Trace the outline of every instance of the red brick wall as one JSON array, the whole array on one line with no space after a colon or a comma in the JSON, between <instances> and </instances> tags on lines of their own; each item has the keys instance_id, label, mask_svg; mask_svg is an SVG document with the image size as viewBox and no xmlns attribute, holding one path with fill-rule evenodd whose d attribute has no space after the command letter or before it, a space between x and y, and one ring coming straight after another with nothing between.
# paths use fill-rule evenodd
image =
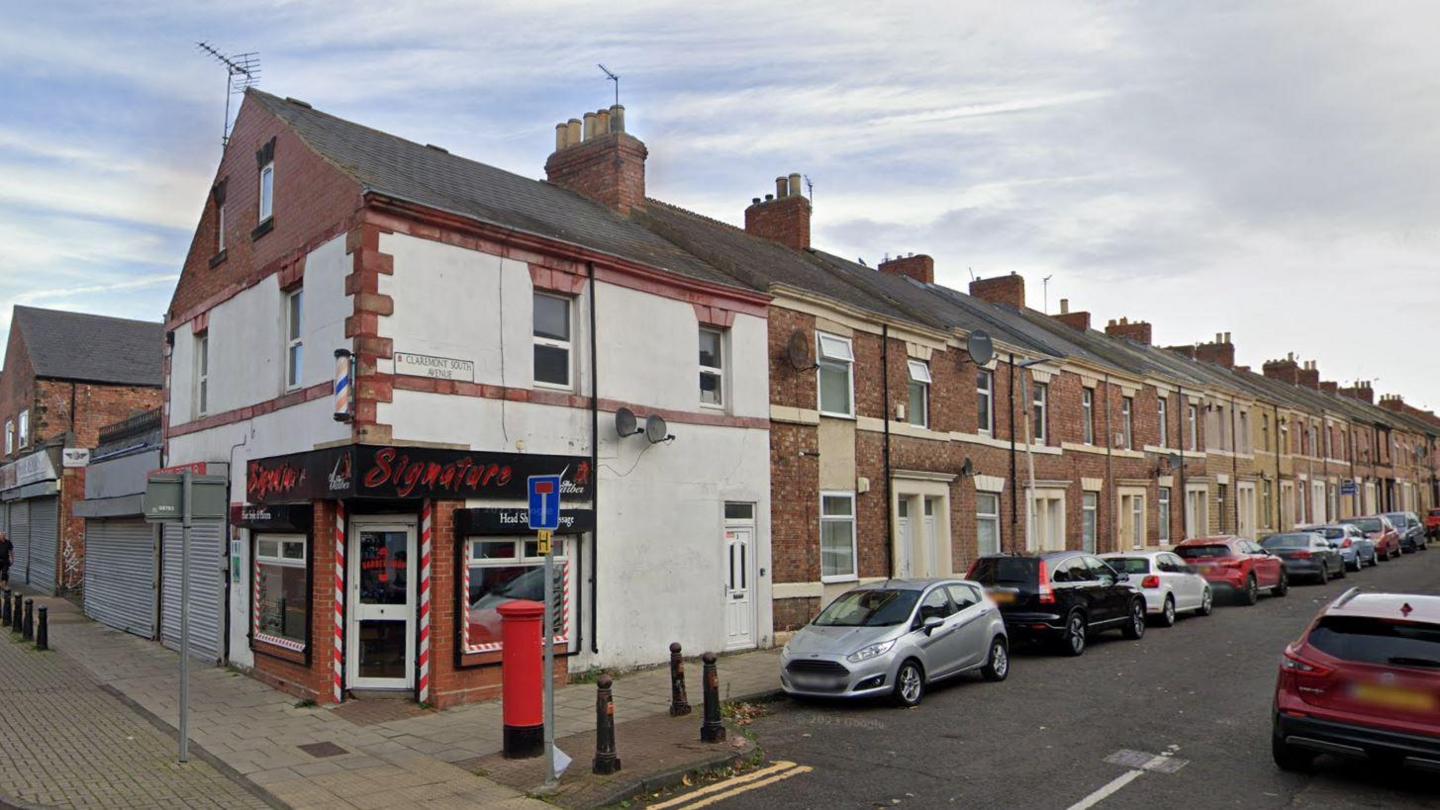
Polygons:
<instances>
[{"instance_id":1,"label":"red brick wall","mask_svg":"<svg viewBox=\"0 0 1440 810\"><path fill-rule=\"evenodd\" d=\"M910 255L880 262L878 269L883 272L907 276L923 283L930 284L934 282L934 261L932 257L922 254Z\"/></svg>"},{"instance_id":2,"label":"red brick wall","mask_svg":"<svg viewBox=\"0 0 1440 810\"><path fill-rule=\"evenodd\" d=\"M640 140L626 133L610 133L550 154L545 167L549 182L574 192L624 214L637 207L643 207L645 200L645 162L649 152Z\"/></svg>"},{"instance_id":3,"label":"red brick wall","mask_svg":"<svg viewBox=\"0 0 1440 810\"><path fill-rule=\"evenodd\" d=\"M1025 303L1024 278L1012 272L1010 275L979 279L971 282L969 286L970 295L992 303L1004 305L1023 310Z\"/></svg>"},{"instance_id":4,"label":"red brick wall","mask_svg":"<svg viewBox=\"0 0 1440 810\"><path fill-rule=\"evenodd\" d=\"M1056 320L1069 327L1078 331L1084 332L1089 330L1091 326L1091 313L1083 311L1058 314L1053 316Z\"/></svg>"},{"instance_id":5,"label":"red brick wall","mask_svg":"<svg viewBox=\"0 0 1440 810\"><path fill-rule=\"evenodd\" d=\"M1130 340L1145 345L1152 345L1152 324L1142 321L1130 321L1121 319L1120 321L1112 320L1108 322L1105 328L1106 335Z\"/></svg>"},{"instance_id":6,"label":"red brick wall","mask_svg":"<svg viewBox=\"0 0 1440 810\"><path fill-rule=\"evenodd\" d=\"M812 211L810 201L802 196L788 196L783 198L751 204L745 211L745 230L750 234L775 241L797 250L806 250L810 248L811 218Z\"/></svg>"}]
</instances>

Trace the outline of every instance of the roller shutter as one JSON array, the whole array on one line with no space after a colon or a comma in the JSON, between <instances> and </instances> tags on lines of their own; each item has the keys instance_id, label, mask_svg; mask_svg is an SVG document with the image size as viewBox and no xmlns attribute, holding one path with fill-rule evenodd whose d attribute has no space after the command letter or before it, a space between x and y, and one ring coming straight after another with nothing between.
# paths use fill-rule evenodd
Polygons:
<instances>
[{"instance_id":1,"label":"roller shutter","mask_svg":"<svg viewBox=\"0 0 1440 810\"><path fill-rule=\"evenodd\" d=\"M86 552L84 606L87 615L111 627L151 639L155 638L157 599L157 551L153 526L140 519L103 519L86 521Z\"/></svg>"},{"instance_id":2,"label":"roller shutter","mask_svg":"<svg viewBox=\"0 0 1440 810\"><path fill-rule=\"evenodd\" d=\"M30 539L29 518L29 501L15 501L10 504L10 532L9 536L13 546L13 561L10 573L12 584L28 584L27 574L29 566Z\"/></svg>"},{"instance_id":3,"label":"roller shutter","mask_svg":"<svg viewBox=\"0 0 1440 810\"><path fill-rule=\"evenodd\" d=\"M218 663L221 658L221 643L225 607L224 574L225 561L224 524L218 521L204 521L195 523L191 530L190 569L190 643L192 656ZM178 650L180 645L181 544L182 527L165 523L162 564L162 642L169 648Z\"/></svg>"},{"instance_id":4,"label":"roller shutter","mask_svg":"<svg viewBox=\"0 0 1440 810\"><path fill-rule=\"evenodd\" d=\"M29 583L35 590L48 595L55 594L57 581L58 509L58 498L35 498L30 501L30 560Z\"/></svg>"}]
</instances>

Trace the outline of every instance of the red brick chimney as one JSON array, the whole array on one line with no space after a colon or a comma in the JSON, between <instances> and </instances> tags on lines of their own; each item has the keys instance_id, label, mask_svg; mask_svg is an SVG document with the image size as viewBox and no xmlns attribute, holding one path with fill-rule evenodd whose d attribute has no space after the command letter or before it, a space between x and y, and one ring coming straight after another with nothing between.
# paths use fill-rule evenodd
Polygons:
<instances>
[{"instance_id":1,"label":"red brick chimney","mask_svg":"<svg viewBox=\"0 0 1440 810\"><path fill-rule=\"evenodd\" d=\"M1338 383L1333 381L1321 381L1319 384L1319 390L1327 394L1334 395L1338 393Z\"/></svg>"},{"instance_id":2,"label":"red brick chimney","mask_svg":"<svg viewBox=\"0 0 1440 810\"><path fill-rule=\"evenodd\" d=\"M976 279L969 284L969 294L990 303L1008 306L1018 309L1025 309L1025 295L1023 278L1012 271L1009 275Z\"/></svg>"},{"instance_id":3,"label":"red brick chimney","mask_svg":"<svg viewBox=\"0 0 1440 810\"><path fill-rule=\"evenodd\" d=\"M1337 390L1340 395L1356 399L1373 404L1374 400L1373 389L1369 381L1357 381L1353 386L1347 387L1341 387Z\"/></svg>"},{"instance_id":4,"label":"red brick chimney","mask_svg":"<svg viewBox=\"0 0 1440 810\"><path fill-rule=\"evenodd\" d=\"M1402 396L1397 394L1382 395L1378 401L1379 406L1393 412L1402 413L1406 413L1406 408Z\"/></svg>"},{"instance_id":5,"label":"red brick chimney","mask_svg":"<svg viewBox=\"0 0 1440 810\"><path fill-rule=\"evenodd\" d=\"M643 206L645 198L645 162L649 151L641 141L625 132L623 106L617 105L592 113L585 113L583 123L576 118L556 126L556 151L548 157L545 167L548 181L607 206L623 215Z\"/></svg>"},{"instance_id":6,"label":"red brick chimney","mask_svg":"<svg viewBox=\"0 0 1440 810\"><path fill-rule=\"evenodd\" d=\"M1069 307L1069 302L1068 298L1061 298L1060 303L1060 313L1052 317L1066 326L1081 332L1087 332L1091 326L1091 313L1084 311L1070 312Z\"/></svg>"},{"instance_id":7,"label":"red brick chimney","mask_svg":"<svg viewBox=\"0 0 1440 810\"><path fill-rule=\"evenodd\" d=\"M1298 377L1299 384L1316 390L1320 390L1320 382L1318 370L1316 366L1316 361L1306 361L1299 370Z\"/></svg>"},{"instance_id":8,"label":"red brick chimney","mask_svg":"<svg viewBox=\"0 0 1440 810\"><path fill-rule=\"evenodd\" d=\"M1171 351L1186 357L1192 360L1196 360L1196 347L1193 345L1176 346L1166 347L1166 350Z\"/></svg>"},{"instance_id":9,"label":"red brick chimney","mask_svg":"<svg viewBox=\"0 0 1440 810\"><path fill-rule=\"evenodd\" d=\"M794 173L776 178L776 195L766 195L765 199L755 198L745 212L745 229L747 233L775 241L796 250L808 250L811 244L811 204L801 191L801 174Z\"/></svg>"},{"instance_id":10,"label":"red brick chimney","mask_svg":"<svg viewBox=\"0 0 1440 810\"><path fill-rule=\"evenodd\" d=\"M1106 334L1111 336L1130 340L1143 345L1152 345L1152 327L1150 323L1143 321L1130 322L1127 318L1122 318L1117 321L1113 319L1109 321L1105 329Z\"/></svg>"},{"instance_id":11,"label":"red brick chimney","mask_svg":"<svg viewBox=\"0 0 1440 810\"><path fill-rule=\"evenodd\" d=\"M912 254L908 256L885 260L879 264L878 268L881 272L907 276L925 284L934 284L934 259L926 254Z\"/></svg>"},{"instance_id":12,"label":"red brick chimney","mask_svg":"<svg viewBox=\"0 0 1440 810\"><path fill-rule=\"evenodd\" d=\"M1295 385L1299 385L1301 368L1295 360L1293 353L1289 353L1286 357L1278 360L1266 361L1263 365L1262 370L1265 377Z\"/></svg>"}]
</instances>

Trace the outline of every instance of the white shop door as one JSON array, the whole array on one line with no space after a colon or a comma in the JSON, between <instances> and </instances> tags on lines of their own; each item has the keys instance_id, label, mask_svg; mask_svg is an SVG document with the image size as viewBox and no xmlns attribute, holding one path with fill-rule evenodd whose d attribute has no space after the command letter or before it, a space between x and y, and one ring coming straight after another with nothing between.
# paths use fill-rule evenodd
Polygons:
<instances>
[{"instance_id":1,"label":"white shop door","mask_svg":"<svg viewBox=\"0 0 1440 810\"><path fill-rule=\"evenodd\" d=\"M734 526L725 528L726 567L725 610L727 639L726 650L755 647L755 613L752 595L752 577L751 573L753 528L746 526Z\"/></svg>"}]
</instances>

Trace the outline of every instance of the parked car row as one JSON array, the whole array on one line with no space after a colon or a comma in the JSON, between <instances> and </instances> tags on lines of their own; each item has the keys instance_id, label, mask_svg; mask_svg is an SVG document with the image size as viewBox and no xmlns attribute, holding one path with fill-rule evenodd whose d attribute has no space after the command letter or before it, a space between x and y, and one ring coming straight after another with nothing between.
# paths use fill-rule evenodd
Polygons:
<instances>
[{"instance_id":1,"label":"parked car row","mask_svg":"<svg viewBox=\"0 0 1440 810\"><path fill-rule=\"evenodd\" d=\"M1036 641L1068 656L1082 656L1095 634L1114 630L1131 640L1142 639L1149 624L1171 627L1181 614L1210 615L1219 594L1248 605L1256 604L1261 590L1283 598L1295 577L1323 583L1400 555L1403 543L1397 520L1380 514L1273 535L1260 542L1233 536L1190 539L1171 549L1097 554L1063 550L1034 555L989 555L974 561L964 579L889 580L858 586L832 601L782 649L780 681L787 694L802 697L892 697L903 706L919 705L929 685L961 673L980 672L987 680L1002 681L1009 675L1011 642ZM1423 533L1413 548L1425 549Z\"/></svg>"}]
</instances>

